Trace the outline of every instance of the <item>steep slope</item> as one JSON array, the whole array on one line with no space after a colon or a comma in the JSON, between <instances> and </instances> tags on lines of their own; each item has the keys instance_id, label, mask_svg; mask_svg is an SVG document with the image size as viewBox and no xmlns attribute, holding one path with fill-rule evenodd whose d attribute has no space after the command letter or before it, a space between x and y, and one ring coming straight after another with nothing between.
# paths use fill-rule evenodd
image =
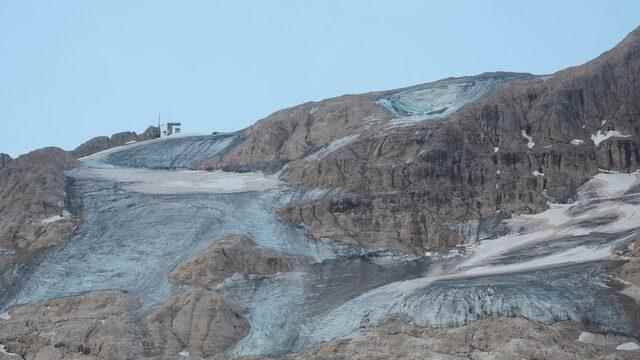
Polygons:
<instances>
[{"instance_id":1,"label":"steep slope","mask_svg":"<svg viewBox=\"0 0 640 360\"><path fill-rule=\"evenodd\" d=\"M221 168L231 170L259 169L269 171L274 171L291 161L302 158L328 146L334 141L372 129L380 130L380 125L389 122L396 115L419 115L431 118L443 117L472 101L494 91L500 84L516 79L534 77L530 74L508 73L487 73L472 77L452 78L396 90L355 95L346 95L317 102L310 102L274 113L241 132L239 141L227 153L221 154L202 164L202 168Z\"/></svg>"},{"instance_id":2,"label":"steep slope","mask_svg":"<svg viewBox=\"0 0 640 360\"><path fill-rule=\"evenodd\" d=\"M511 73L493 73L445 80L392 91L340 97L283 110L238 133L209 136L186 136L129 143L75 160L59 149L45 149L8 162L0 172L1 215L8 214L3 238L6 284L14 283L16 265L25 264L13 289L1 288L0 359L213 359L274 356L295 359L396 358L489 359L538 358L633 359L640 350L640 173L638 167L636 118L640 87L640 30L636 30L615 48L592 62L545 77ZM193 167L246 171L241 173L196 171ZM278 177L251 170L279 171Z\"/></svg>"},{"instance_id":3,"label":"steep slope","mask_svg":"<svg viewBox=\"0 0 640 360\"><path fill-rule=\"evenodd\" d=\"M492 234L492 226L502 217L511 213L533 213L543 210L548 200L565 202L575 196L576 189L600 169L634 171L640 162L638 117L640 113L640 30L635 30L617 46L589 63L543 77L513 76L490 91L476 96L457 111L439 117L424 111L442 111L432 95L424 96L422 87L395 92L366 95L370 108L365 117L352 117L350 122L361 126L326 139L327 146L311 156L301 150L280 158L287 166L284 179L314 193L313 199L294 203L282 211L283 217L294 223L304 224L313 236L376 247L386 247L419 254L427 250L444 248ZM313 128L315 122L339 128L341 122L333 117L318 119L319 110L307 116L306 128ZM250 137L232 154L247 148L260 149L267 145L257 137ZM397 98L404 99L404 110L380 114L380 108L387 107ZM221 164L232 168L237 161L253 161L253 155L237 158L230 155ZM292 137L280 137L279 148L290 148L301 141ZM263 122L248 130L249 134L266 126ZM297 114L304 110L295 108L286 113ZM382 104L378 107L371 103L375 99Z\"/></svg>"},{"instance_id":4,"label":"steep slope","mask_svg":"<svg viewBox=\"0 0 640 360\"><path fill-rule=\"evenodd\" d=\"M64 171L77 165L76 160L69 154L58 148L44 148L19 157L0 170L0 288L5 289L0 296L3 300L19 272L20 266L27 266L37 254L50 247L61 244L73 231L76 221L65 209L65 182Z\"/></svg>"}]
</instances>

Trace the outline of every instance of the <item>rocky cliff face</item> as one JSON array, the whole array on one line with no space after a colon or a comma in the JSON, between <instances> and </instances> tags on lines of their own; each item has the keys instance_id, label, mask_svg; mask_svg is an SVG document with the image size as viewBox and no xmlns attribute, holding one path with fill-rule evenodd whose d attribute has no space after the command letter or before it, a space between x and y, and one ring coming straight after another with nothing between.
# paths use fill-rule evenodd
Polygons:
<instances>
[{"instance_id":1,"label":"rocky cliff face","mask_svg":"<svg viewBox=\"0 0 640 360\"><path fill-rule=\"evenodd\" d=\"M251 168L276 169L286 163L285 179L290 183L301 187L313 195L282 210L282 217L293 223L303 224L313 236L369 246L392 248L411 253L444 248L492 234L501 217L513 213L533 213L544 209L548 200L564 202L572 198L578 186L602 169L629 171L636 169L640 161L638 124L640 89L640 30L635 30L617 46L589 63L546 76L497 73L442 81L394 91L347 96L302 105L273 114L245 131L243 140L233 149L207 163L207 167L233 169Z\"/></svg>"},{"instance_id":2,"label":"rocky cliff face","mask_svg":"<svg viewBox=\"0 0 640 360\"><path fill-rule=\"evenodd\" d=\"M59 245L72 231L77 221L65 209L65 182L64 171L75 166L76 160L69 154L58 148L44 148L19 157L0 170L0 287L7 289L11 287L21 264L29 264L38 253L50 247Z\"/></svg>"},{"instance_id":3,"label":"rocky cliff face","mask_svg":"<svg viewBox=\"0 0 640 360\"><path fill-rule=\"evenodd\" d=\"M243 274L268 275L280 272L287 272L292 270L298 265L302 264L301 258L290 257L268 250L257 248L254 240L245 235L231 234L221 240L212 242L206 250L201 254L187 262L180 264L170 275L173 282L180 284L187 284L204 288L213 289L225 279L236 273Z\"/></svg>"},{"instance_id":4,"label":"rocky cliff face","mask_svg":"<svg viewBox=\"0 0 640 360\"><path fill-rule=\"evenodd\" d=\"M583 332L580 323L564 322L549 326L522 319L482 320L469 325L453 329L431 329L412 326L396 319L392 319L380 327L368 329L361 335L348 339L329 342L296 354L291 354L286 358L299 360L316 359L430 359L456 360L469 359L486 360L505 359L633 359L637 356L636 352L616 350L616 348L632 340L628 338L602 335ZM598 341L583 342L593 339Z\"/></svg>"},{"instance_id":5,"label":"rocky cliff face","mask_svg":"<svg viewBox=\"0 0 640 360\"><path fill-rule=\"evenodd\" d=\"M9 164L12 159L9 155L4 153L0 153L0 169L1 169L9 165Z\"/></svg>"},{"instance_id":6,"label":"rocky cliff face","mask_svg":"<svg viewBox=\"0 0 640 360\"><path fill-rule=\"evenodd\" d=\"M72 153L76 158L80 158L86 156L111 148L133 142L148 140L160 137L160 131L158 127L151 126L142 133L140 135L130 131L113 134L111 137L103 136L95 137L85 142L74 149Z\"/></svg>"}]
</instances>

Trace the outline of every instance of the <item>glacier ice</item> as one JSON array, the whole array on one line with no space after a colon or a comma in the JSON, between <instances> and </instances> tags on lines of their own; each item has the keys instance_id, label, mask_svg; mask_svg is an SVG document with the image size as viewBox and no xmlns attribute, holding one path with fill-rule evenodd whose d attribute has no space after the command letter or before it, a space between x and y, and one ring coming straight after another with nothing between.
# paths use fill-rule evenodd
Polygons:
<instances>
[{"instance_id":1,"label":"glacier ice","mask_svg":"<svg viewBox=\"0 0 640 360\"><path fill-rule=\"evenodd\" d=\"M465 251L444 256L402 257L389 253L337 246L331 242L307 239L304 229L279 222L274 210L289 203L325 196L326 188L301 193L262 173L238 174L187 170L193 162L224 151L234 140L234 135L197 137L184 136L135 143L83 158L81 167L67 173L68 212L84 218L76 233L62 246L49 252L23 274L10 302L2 307L103 289L124 289L143 298L143 311L164 300L171 292L166 273L227 233L246 233L253 236L258 246L316 259L293 272L264 276L233 276L218 289L227 300L240 305L251 326L249 333L227 355L277 355L326 340L357 335L363 327L381 323L391 315L418 325L440 327L457 325L490 316L518 316L544 322L567 320L584 321L601 330L628 334L634 326L627 306L630 294L610 285L609 271L612 249L624 248L640 228L640 196L636 193L640 180L640 174L601 173L581 187L575 204L551 204L547 211L533 215L522 215L503 220L506 231L499 236L478 238L465 244ZM334 150L341 142L324 150Z\"/></svg>"},{"instance_id":2,"label":"glacier ice","mask_svg":"<svg viewBox=\"0 0 640 360\"><path fill-rule=\"evenodd\" d=\"M476 76L446 79L408 88L382 98L377 102L395 116L392 125L401 125L414 122L445 117L459 110L465 105L478 99L484 95L493 91L503 82L515 79L532 77L528 74L508 73L489 73Z\"/></svg>"}]
</instances>

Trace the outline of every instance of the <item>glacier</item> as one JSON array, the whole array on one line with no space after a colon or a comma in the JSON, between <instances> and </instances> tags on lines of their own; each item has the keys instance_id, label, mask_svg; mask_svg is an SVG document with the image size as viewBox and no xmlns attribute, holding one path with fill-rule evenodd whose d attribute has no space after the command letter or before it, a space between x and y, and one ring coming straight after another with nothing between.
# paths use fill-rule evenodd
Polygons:
<instances>
[{"instance_id":1,"label":"glacier","mask_svg":"<svg viewBox=\"0 0 640 360\"><path fill-rule=\"evenodd\" d=\"M420 121L443 118L457 111L466 105L495 90L501 84L510 80L532 78L531 74L499 72L456 78L451 78L415 86L401 90L378 100L378 103L396 117L391 121L391 126L400 126Z\"/></svg>"},{"instance_id":2,"label":"glacier","mask_svg":"<svg viewBox=\"0 0 640 360\"><path fill-rule=\"evenodd\" d=\"M123 289L141 298L143 314L166 299L173 290L167 275L175 266L204 250L208 243L230 233L251 234L258 246L311 259L292 272L265 276L240 275L226 279L221 287L210 291L220 292L226 300L239 305L251 325L248 335L227 352L231 356L283 354L325 341L358 335L365 327L396 317L420 326L449 327L488 317L521 317L548 323L565 320L581 321L597 330L628 334L638 330L629 291L609 277L609 270L623 260L611 254L626 247L640 229L640 174L600 173L581 187L575 203L551 205L540 214L515 216L502 222L508 231L494 238L469 238L458 255L404 256L388 251L373 251L308 238L303 228L280 222L274 210L305 196L322 196L327 189L316 189L307 195L282 183L275 174L193 171L193 163L224 152L233 144L236 134L219 136L183 136L133 143L83 158L79 167L66 173L66 211L84 220L66 244L47 253L33 265L21 270L18 285L0 311L10 306L105 289Z\"/></svg>"}]
</instances>

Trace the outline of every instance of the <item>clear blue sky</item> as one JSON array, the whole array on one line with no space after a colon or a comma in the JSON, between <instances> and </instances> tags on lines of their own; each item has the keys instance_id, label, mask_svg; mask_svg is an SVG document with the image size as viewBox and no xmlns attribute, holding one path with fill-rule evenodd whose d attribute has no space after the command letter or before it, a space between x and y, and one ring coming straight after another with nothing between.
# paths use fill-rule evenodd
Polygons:
<instances>
[{"instance_id":1,"label":"clear blue sky","mask_svg":"<svg viewBox=\"0 0 640 360\"><path fill-rule=\"evenodd\" d=\"M172 1L0 0L0 151L15 155L48 145L71 149L90 137L128 130L140 131L156 121L158 112L182 122L186 131L238 130L278 109L304 102L343 94L395 88L447 77L501 70L548 73L586 61L609 49L640 23L640 1L425 1L238 1Z\"/></svg>"}]
</instances>

